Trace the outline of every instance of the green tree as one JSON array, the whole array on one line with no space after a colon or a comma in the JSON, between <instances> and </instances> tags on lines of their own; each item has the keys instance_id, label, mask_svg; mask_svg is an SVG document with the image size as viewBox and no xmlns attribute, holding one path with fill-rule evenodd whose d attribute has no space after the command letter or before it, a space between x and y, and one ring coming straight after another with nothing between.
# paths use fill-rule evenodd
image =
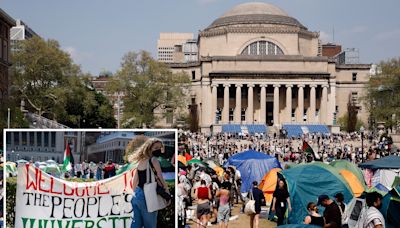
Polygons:
<instances>
[{"instance_id":1,"label":"green tree","mask_svg":"<svg viewBox=\"0 0 400 228\"><path fill-rule=\"evenodd\" d=\"M101 127L108 128L115 127L115 120L113 116L113 109L106 97L94 90L90 82L90 75L86 75L82 73L79 66L74 64L69 54L62 50L56 40L44 40L38 37L34 37L21 42L17 52L12 55L13 64L12 69L12 94L16 104L23 100L26 102L26 110L57 121L70 127L74 127L96 128Z\"/></svg>"},{"instance_id":2,"label":"green tree","mask_svg":"<svg viewBox=\"0 0 400 228\"><path fill-rule=\"evenodd\" d=\"M377 75L371 77L369 82L367 95L365 101L367 107L370 113L370 118L373 124L377 122L385 122L386 127L390 128L394 126L398 125L398 123L400 112L400 58L394 58L387 61L382 61L379 65L382 71Z\"/></svg>"},{"instance_id":3,"label":"green tree","mask_svg":"<svg viewBox=\"0 0 400 228\"><path fill-rule=\"evenodd\" d=\"M174 73L164 64L153 59L148 52L142 51L138 53L130 52L123 57L121 67L110 82L108 88L109 93L114 93L119 92L125 95L123 99L125 106L122 127L144 127L142 126L152 127L158 119L170 115L180 109L186 107L187 101L185 92L190 81L188 76L183 73ZM158 115L154 114L157 110Z\"/></svg>"}]
</instances>

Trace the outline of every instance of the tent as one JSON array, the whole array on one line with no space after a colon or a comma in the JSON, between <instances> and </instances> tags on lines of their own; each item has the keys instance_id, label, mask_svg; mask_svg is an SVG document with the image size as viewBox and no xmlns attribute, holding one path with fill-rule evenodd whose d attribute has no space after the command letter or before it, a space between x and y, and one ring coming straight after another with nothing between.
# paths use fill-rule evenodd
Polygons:
<instances>
[{"instance_id":1,"label":"tent","mask_svg":"<svg viewBox=\"0 0 400 228\"><path fill-rule=\"evenodd\" d=\"M361 169L356 166L357 165L346 160L337 160L332 162L329 164L338 170L338 171L343 170L347 170L353 173L363 185L366 188L365 180L362 172Z\"/></svg>"},{"instance_id":2,"label":"tent","mask_svg":"<svg viewBox=\"0 0 400 228\"><path fill-rule=\"evenodd\" d=\"M363 168L374 169L400 169L400 156L390 155L392 156L388 156L375 160L368 161L363 163L359 164L359 167Z\"/></svg>"},{"instance_id":3,"label":"tent","mask_svg":"<svg viewBox=\"0 0 400 228\"><path fill-rule=\"evenodd\" d=\"M263 191L265 199L266 199L267 203L271 203L272 201L273 196L272 195L276 188L278 177L278 172L279 172L283 169L277 168L273 168L266 174L264 176L259 186L259 188Z\"/></svg>"},{"instance_id":4,"label":"tent","mask_svg":"<svg viewBox=\"0 0 400 228\"><path fill-rule=\"evenodd\" d=\"M252 182L255 181L260 182L265 174L269 172L272 168L281 168L279 161L274 157L265 154L254 150L248 150L231 156L228 160L224 165L225 167L232 166L236 167L240 171L242 180L241 192L248 192L252 186Z\"/></svg>"},{"instance_id":5,"label":"tent","mask_svg":"<svg viewBox=\"0 0 400 228\"><path fill-rule=\"evenodd\" d=\"M393 228L397 227L400 223L400 185L398 185L398 186L394 188L385 195L382 200L382 207L380 211L383 215L385 217L386 227L389 228Z\"/></svg>"},{"instance_id":6,"label":"tent","mask_svg":"<svg viewBox=\"0 0 400 228\"><path fill-rule=\"evenodd\" d=\"M340 192L344 195L345 203L349 202L353 197L351 189L343 178L332 166L319 162L315 162L313 163L303 164L280 172L286 180L293 210L289 214L288 218L290 223L302 223L303 219L308 215L306 206L310 202L316 202L319 195L325 194L333 199L335 194ZM323 212L323 207L319 209Z\"/></svg>"},{"instance_id":7,"label":"tent","mask_svg":"<svg viewBox=\"0 0 400 228\"><path fill-rule=\"evenodd\" d=\"M340 175L345 179L347 183L350 187L354 196L357 197L361 196L363 192L364 192L366 188L365 188L357 177L351 172L345 169L343 169L339 171Z\"/></svg>"}]
</instances>

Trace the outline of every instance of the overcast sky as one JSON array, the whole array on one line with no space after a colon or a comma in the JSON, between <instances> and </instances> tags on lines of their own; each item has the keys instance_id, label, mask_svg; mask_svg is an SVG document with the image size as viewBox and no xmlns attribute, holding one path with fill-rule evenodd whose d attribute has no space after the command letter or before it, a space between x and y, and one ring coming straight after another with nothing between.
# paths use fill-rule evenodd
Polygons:
<instances>
[{"instance_id":1,"label":"overcast sky","mask_svg":"<svg viewBox=\"0 0 400 228\"><path fill-rule=\"evenodd\" d=\"M70 53L75 62L81 65L83 70L96 75L103 70L114 72L119 68L122 56L129 51L148 50L156 57L156 44L160 32L192 32L196 34L225 12L237 4L252 1L236 0L83 0L56 1L52 0L1 0L0 7L15 19L21 19L43 38L50 38L58 40L63 48ZM266 2L276 5L297 19L311 31L319 31L324 42L335 42L340 44L345 48L359 48L360 63L374 63L394 57L400 57L400 0L330 0L271 0ZM333 40L333 30L335 35Z\"/></svg>"}]
</instances>

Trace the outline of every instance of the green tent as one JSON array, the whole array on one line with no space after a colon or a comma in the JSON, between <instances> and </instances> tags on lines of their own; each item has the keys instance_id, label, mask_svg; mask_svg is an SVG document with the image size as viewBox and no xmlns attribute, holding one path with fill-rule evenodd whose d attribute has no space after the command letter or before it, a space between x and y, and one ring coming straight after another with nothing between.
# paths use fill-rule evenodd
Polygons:
<instances>
[{"instance_id":1,"label":"green tent","mask_svg":"<svg viewBox=\"0 0 400 228\"><path fill-rule=\"evenodd\" d=\"M394 188L385 195L382 200L382 207L380 210L384 217L385 217L386 227L389 228L395 228L399 227L400 221L400 185L399 185L395 188Z\"/></svg>"},{"instance_id":2,"label":"green tent","mask_svg":"<svg viewBox=\"0 0 400 228\"><path fill-rule=\"evenodd\" d=\"M285 179L288 186L288 189L293 210L289 214L288 219L290 223L301 224L308 214L306 206L310 202L316 202L319 195L325 194L333 199L335 194L341 192L344 196L346 203L350 201L353 197L351 189L343 178L332 166L319 162L303 164L286 170L282 170L280 173ZM323 212L323 207L319 209Z\"/></svg>"},{"instance_id":3,"label":"green tent","mask_svg":"<svg viewBox=\"0 0 400 228\"><path fill-rule=\"evenodd\" d=\"M347 170L354 174L360 181L360 183L362 183L365 189L366 188L367 188L361 169L359 168L354 164L346 160L337 160L330 163L330 165L334 167L339 171L343 169Z\"/></svg>"}]
</instances>

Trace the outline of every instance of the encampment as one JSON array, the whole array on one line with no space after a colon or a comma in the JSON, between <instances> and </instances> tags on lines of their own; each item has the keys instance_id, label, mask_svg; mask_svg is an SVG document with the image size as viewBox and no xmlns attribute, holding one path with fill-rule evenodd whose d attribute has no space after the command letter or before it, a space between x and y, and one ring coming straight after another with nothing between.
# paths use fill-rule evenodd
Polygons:
<instances>
[{"instance_id":1,"label":"encampment","mask_svg":"<svg viewBox=\"0 0 400 228\"><path fill-rule=\"evenodd\" d=\"M366 170L365 172L369 172L367 171L370 170L374 173L372 179L367 181L367 182L371 182L371 186L373 187L379 184L381 184L387 188L388 190L392 189L394 181L397 176L400 176L400 158L399 156L395 156L391 155L393 156L388 156L375 160L369 161L359 164L359 167Z\"/></svg>"},{"instance_id":2,"label":"encampment","mask_svg":"<svg viewBox=\"0 0 400 228\"><path fill-rule=\"evenodd\" d=\"M283 169L277 168L273 168L266 174L264 176L260 183L259 188L263 191L265 199L269 205L272 202L273 194L276 188L278 177L278 172L279 172Z\"/></svg>"},{"instance_id":3,"label":"encampment","mask_svg":"<svg viewBox=\"0 0 400 228\"><path fill-rule=\"evenodd\" d=\"M272 168L281 168L279 161L274 157L268 155L254 150L249 150L234 155L230 157L224 165L226 167L230 166L234 166L241 172L242 184L241 188L241 192L247 192L251 188L253 180L254 181L260 182L265 174L269 172Z\"/></svg>"}]
</instances>

